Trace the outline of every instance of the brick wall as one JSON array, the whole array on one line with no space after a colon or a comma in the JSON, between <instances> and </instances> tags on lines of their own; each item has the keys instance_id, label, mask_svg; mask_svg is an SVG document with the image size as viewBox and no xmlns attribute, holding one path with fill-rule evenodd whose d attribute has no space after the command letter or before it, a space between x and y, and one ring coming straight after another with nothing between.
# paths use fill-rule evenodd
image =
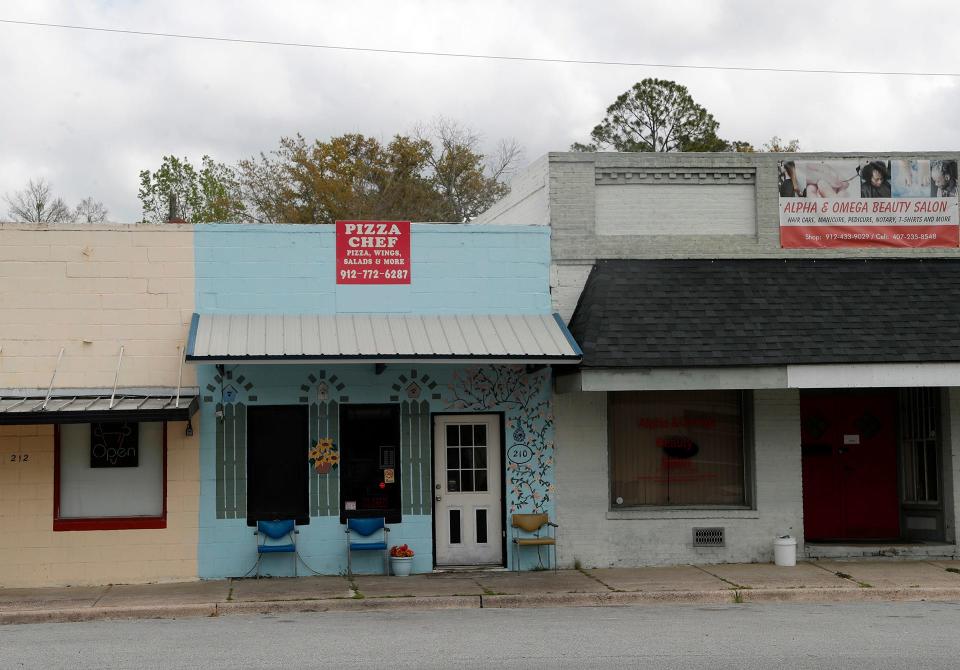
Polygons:
<instances>
[{"instance_id":1,"label":"brick wall","mask_svg":"<svg viewBox=\"0 0 960 670\"><path fill-rule=\"evenodd\" d=\"M785 155L720 153L710 154L685 153L679 154L549 153L549 199L546 209L552 231L551 246L554 269L552 287L554 309L568 319L583 287L573 280L586 277L579 267L567 272L563 267L590 265L599 258L797 258L957 256L960 249L782 249L780 245L777 175L777 163ZM881 158L956 158L956 154L939 152L875 154L813 153L790 157L818 160ZM702 185L686 185L685 175L695 170L711 177ZM743 180L729 175L755 174L753 187L744 185ZM752 189L752 208L743 195ZM542 217L541 213L528 213L532 222ZM711 215L717 220L714 232L710 230ZM648 178L653 173L662 173L660 181ZM645 184L638 176L648 172Z\"/></svg>"}]
</instances>

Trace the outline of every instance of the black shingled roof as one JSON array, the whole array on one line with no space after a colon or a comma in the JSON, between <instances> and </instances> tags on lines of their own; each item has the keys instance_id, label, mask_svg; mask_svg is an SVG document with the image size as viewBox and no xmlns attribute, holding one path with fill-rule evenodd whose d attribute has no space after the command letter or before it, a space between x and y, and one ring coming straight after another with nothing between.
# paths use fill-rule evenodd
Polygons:
<instances>
[{"instance_id":1,"label":"black shingled roof","mask_svg":"<svg viewBox=\"0 0 960 670\"><path fill-rule=\"evenodd\" d=\"M599 260L591 272L570 323L571 332L584 351L583 368L740 366L843 363L891 363L960 361L960 259L899 260L891 259L769 260Z\"/></svg>"}]
</instances>

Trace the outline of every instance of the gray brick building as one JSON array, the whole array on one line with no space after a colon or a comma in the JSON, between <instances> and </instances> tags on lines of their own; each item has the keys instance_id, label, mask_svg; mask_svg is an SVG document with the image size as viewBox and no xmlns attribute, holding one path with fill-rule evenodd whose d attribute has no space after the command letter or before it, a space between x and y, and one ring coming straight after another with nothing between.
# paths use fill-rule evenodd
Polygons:
<instances>
[{"instance_id":1,"label":"gray brick building","mask_svg":"<svg viewBox=\"0 0 960 670\"><path fill-rule=\"evenodd\" d=\"M904 154L630 154L550 153L516 178L511 194L477 219L477 223L519 223L551 226L551 299L584 350L584 362L576 373L555 375L557 498L560 563L593 566L772 560L774 537L789 534L797 539L800 556L954 556L957 552L960 391L960 250L956 242L956 153ZM904 201L904 208L937 200L950 210L942 228L909 228L924 217L873 217L870 228L857 228L858 219L844 215L819 221L845 224L831 229L836 246L793 248L781 241L782 198L797 197L844 212L876 202L878 190L869 191L870 166L878 165L888 191L879 190L882 203ZM939 246L927 246L910 230L939 230ZM884 230L885 244L862 241ZM817 173L823 167L841 175L824 180ZM952 189L939 178L952 169Z\"/></svg>"}]
</instances>

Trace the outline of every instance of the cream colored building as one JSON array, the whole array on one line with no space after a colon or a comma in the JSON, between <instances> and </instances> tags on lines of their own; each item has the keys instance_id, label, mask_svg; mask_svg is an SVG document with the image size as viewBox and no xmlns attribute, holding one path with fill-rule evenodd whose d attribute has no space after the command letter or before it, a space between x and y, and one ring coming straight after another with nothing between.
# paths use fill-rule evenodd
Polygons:
<instances>
[{"instance_id":1,"label":"cream colored building","mask_svg":"<svg viewBox=\"0 0 960 670\"><path fill-rule=\"evenodd\" d=\"M113 495L111 469L86 469L89 475L77 475L71 468L66 438L57 462L57 433L89 440L81 409L102 407L114 392L114 408L98 416L137 416L137 410L168 402L179 386L182 408L196 396L194 369L179 364L194 304L193 230L191 226L119 225L41 225L2 223L0 231L0 407L8 417L0 427L0 586L115 583L193 579L197 574L198 437L187 437L187 422L168 421L164 445L157 420L140 435L142 465L152 462L142 494L152 496L142 509L126 509L122 496ZM97 505L82 501L77 492L93 490ZM18 413L26 422L14 426L9 416ZM67 421L59 426L42 420ZM61 497L54 484L59 477Z\"/></svg>"}]
</instances>

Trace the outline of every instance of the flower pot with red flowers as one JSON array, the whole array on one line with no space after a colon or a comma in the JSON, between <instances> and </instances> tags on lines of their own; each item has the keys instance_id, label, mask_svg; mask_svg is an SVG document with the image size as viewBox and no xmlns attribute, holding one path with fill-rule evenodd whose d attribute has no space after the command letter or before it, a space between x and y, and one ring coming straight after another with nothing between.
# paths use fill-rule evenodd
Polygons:
<instances>
[{"instance_id":1,"label":"flower pot with red flowers","mask_svg":"<svg viewBox=\"0 0 960 670\"><path fill-rule=\"evenodd\" d=\"M408 576L411 574L414 551L406 544L401 545L394 545L389 550L391 569L394 576Z\"/></svg>"}]
</instances>

